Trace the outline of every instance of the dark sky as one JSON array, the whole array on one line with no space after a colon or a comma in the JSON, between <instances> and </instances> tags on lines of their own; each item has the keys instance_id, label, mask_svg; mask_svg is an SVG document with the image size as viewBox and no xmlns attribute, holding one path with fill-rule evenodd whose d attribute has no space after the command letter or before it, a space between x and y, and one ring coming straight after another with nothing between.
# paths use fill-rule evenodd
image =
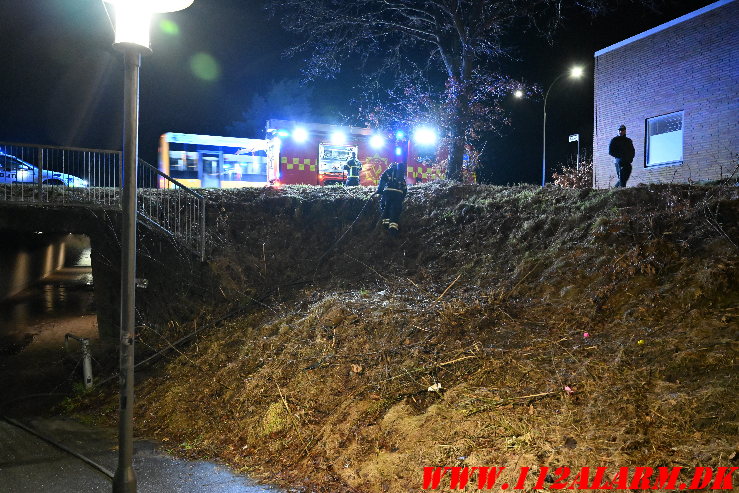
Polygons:
<instances>
[{"instance_id":1,"label":"dark sky","mask_svg":"<svg viewBox=\"0 0 739 493\"><path fill-rule=\"evenodd\" d=\"M0 141L92 148L121 149L122 57L112 47L113 33L100 0L0 0L0 109ZM158 17L152 25L152 55L144 58L141 71L140 156L155 165L158 136L167 131L221 135L247 108L254 93L265 93L274 80L300 77L300 60L285 60L280 54L292 41L275 20L267 19L262 0L198 0L185 11ZM519 61L512 61L506 67L511 75L546 88L550 82L574 63L585 64L588 77L578 82L560 81L550 95L548 106L548 162L564 161L575 148L567 143L567 135L580 132L585 148L592 142L592 66L593 52L713 2L705 0L666 0L660 14L630 7L603 19L572 18L552 47L528 34L520 38ZM513 123L502 136L491 139L486 157L493 182L540 182L541 165L542 101L538 99L505 101ZM330 94L332 104L349 109L352 92L341 76L337 81L318 81L316 95ZM357 74L346 74L352 80Z\"/></svg>"}]
</instances>

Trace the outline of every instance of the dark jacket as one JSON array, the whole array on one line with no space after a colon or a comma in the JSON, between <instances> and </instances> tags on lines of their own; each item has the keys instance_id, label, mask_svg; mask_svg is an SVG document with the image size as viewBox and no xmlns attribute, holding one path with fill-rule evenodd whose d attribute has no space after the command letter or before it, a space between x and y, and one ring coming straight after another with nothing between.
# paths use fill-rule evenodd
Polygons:
<instances>
[{"instance_id":1,"label":"dark jacket","mask_svg":"<svg viewBox=\"0 0 739 493\"><path fill-rule=\"evenodd\" d=\"M635 155L635 151L632 140L628 137L619 135L612 139L609 146L609 154L618 160L620 160L620 164L627 165L631 164Z\"/></svg>"},{"instance_id":2,"label":"dark jacket","mask_svg":"<svg viewBox=\"0 0 739 493\"><path fill-rule=\"evenodd\" d=\"M362 165L360 161L355 158L353 159L350 158L346 163L343 170L347 170L348 178L359 178Z\"/></svg>"},{"instance_id":3,"label":"dark jacket","mask_svg":"<svg viewBox=\"0 0 739 493\"><path fill-rule=\"evenodd\" d=\"M395 165L390 165L382 174L378 186L377 193L381 194L384 192L397 193L401 193L404 198L407 192L407 187L405 178L405 174L402 168Z\"/></svg>"}]
</instances>

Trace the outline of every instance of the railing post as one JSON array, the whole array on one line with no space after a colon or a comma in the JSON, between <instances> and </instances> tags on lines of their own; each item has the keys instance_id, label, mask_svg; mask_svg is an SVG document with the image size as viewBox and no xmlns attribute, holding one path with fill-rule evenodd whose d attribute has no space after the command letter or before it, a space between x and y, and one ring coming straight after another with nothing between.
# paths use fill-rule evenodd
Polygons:
<instances>
[{"instance_id":1,"label":"railing post","mask_svg":"<svg viewBox=\"0 0 739 493\"><path fill-rule=\"evenodd\" d=\"M206 223L206 204L205 197L200 198L200 246L201 262L205 262L206 230L205 232Z\"/></svg>"},{"instance_id":2,"label":"railing post","mask_svg":"<svg viewBox=\"0 0 739 493\"><path fill-rule=\"evenodd\" d=\"M38 177L37 181L38 189L38 201L41 202L43 201L42 195L43 187L43 148L39 147L38 150L38 163L37 167L38 171Z\"/></svg>"},{"instance_id":3,"label":"railing post","mask_svg":"<svg viewBox=\"0 0 739 493\"><path fill-rule=\"evenodd\" d=\"M68 344L68 340L71 338L78 341L81 345L83 360L83 373L84 385L86 389L90 389L93 384L91 357L91 351L89 345L89 338L78 337L68 332L65 336L65 350L67 353L69 349Z\"/></svg>"}]
</instances>

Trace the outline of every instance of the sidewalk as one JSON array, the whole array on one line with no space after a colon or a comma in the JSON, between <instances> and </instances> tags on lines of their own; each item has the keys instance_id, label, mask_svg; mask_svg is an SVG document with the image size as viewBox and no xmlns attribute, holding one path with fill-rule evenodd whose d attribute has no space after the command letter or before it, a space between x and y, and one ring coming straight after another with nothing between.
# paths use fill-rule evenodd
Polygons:
<instances>
[{"instance_id":1,"label":"sidewalk","mask_svg":"<svg viewBox=\"0 0 739 493\"><path fill-rule=\"evenodd\" d=\"M0 420L0 492L15 493L79 493L112 491L112 483L109 477L84 462L4 420ZM172 458L150 441L136 441L134 448L134 467L137 477L137 491L143 493L280 493L278 489L257 485L242 476L235 475L222 466L207 462L193 462ZM25 425L62 444L114 473L117 465L116 439L111 433L90 428L70 419L60 418L34 418L20 421Z\"/></svg>"}]
</instances>

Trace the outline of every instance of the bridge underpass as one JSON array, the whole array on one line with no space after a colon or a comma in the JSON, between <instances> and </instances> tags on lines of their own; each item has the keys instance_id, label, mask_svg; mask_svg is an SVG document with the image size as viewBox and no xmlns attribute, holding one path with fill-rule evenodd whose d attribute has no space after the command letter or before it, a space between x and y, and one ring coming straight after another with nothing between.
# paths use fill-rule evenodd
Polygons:
<instances>
[{"instance_id":1,"label":"bridge underpass","mask_svg":"<svg viewBox=\"0 0 739 493\"><path fill-rule=\"evenodd\" d=\"M121 178L121 154L117 151L69 148L0 142L0 232L0 248L9 252L8 259L3 261L0 273L0 299L21 288L23 284L42 277L59 264L62 245L53 246L68 234L82 234L90 237L98 321L101 337L117 338L120 284ZM137 198L139 278L146 279L154 286L168 278L188 285L198 270L191 263L204 260L206 251L205 198L140 159L137 169ZM35 237L42 245L31 248L22 247L23 238ZM146 295L144 291L141 297L143 312L146 308ZM189 279L180 279L177 272L188 272ZM175 293L180 290L167 286L164 292ZM22 279L25 272L30 279Z\"/></svg>"}]
</instances>

